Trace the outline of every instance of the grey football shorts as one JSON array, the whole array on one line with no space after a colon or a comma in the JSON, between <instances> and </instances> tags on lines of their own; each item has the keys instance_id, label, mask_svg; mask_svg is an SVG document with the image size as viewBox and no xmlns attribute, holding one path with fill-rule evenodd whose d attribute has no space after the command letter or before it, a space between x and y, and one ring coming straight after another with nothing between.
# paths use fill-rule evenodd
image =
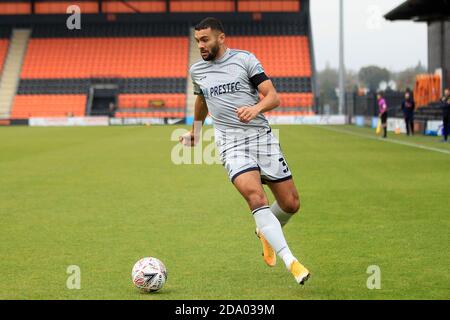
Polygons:
<instances>
[{"instance_id":1,"label":"grey football shorts","mask_svg":"<svg viewBox=\"0 0 450 320\"><path fill-rule=\"evenodd\" d=\"M271 128L263 129L233 130L227 130L225 133L216 131L215 138L220 160L224 166L228 174L230 181L233 182L241 174L251 171L259 171L262 182L281 182L292 178L291 172L288 166L286 159L283 154L278 139L273 135Z\"/></svg>"}]
</instances>

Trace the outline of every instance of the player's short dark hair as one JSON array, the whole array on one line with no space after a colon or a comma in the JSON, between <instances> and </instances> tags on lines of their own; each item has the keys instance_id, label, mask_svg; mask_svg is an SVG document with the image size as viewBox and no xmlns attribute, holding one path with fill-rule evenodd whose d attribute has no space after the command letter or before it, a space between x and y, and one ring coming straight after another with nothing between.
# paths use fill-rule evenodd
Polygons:
<instances>
[{"instance_id":1,"label":"player's short dark hair","mask_svg":"<svg viewBox=\"0 0 450 320\"><path fill-rule=\"evenodd\" d=\"M218 19L213 17L207 17L201 21L195 26L195 30L197 31L202 30L209 28L214 31L214 30L217 31L224 33L224 30L222 22Z\"/></svg>"}]
</instances>

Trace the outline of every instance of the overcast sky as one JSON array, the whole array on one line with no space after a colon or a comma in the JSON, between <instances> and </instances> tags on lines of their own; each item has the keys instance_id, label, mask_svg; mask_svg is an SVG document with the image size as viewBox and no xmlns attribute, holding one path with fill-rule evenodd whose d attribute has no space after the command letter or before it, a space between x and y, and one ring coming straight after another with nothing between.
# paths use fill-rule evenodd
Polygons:
<instances>
[{"instance_id":1,"label":"overcast sky","mask_svg":"<svg viewBox=\"0 0 450 320\"><path fill-rule=\"evenodd\" d=\"M358 70L363 66L372 64L398 71L412 66L416 66L419 59L425 67L427 63L427 28L426 23L419 23L399 21L391 22L384 19L383 15L406 0L344 0L345 40L345 61L347 69ZM339 0L310 0L311 6L311 14L317 71L325 68L327 61L333 67L338 67L339 57L338 47L339 25Z\"/></svg>"}]
</instances>

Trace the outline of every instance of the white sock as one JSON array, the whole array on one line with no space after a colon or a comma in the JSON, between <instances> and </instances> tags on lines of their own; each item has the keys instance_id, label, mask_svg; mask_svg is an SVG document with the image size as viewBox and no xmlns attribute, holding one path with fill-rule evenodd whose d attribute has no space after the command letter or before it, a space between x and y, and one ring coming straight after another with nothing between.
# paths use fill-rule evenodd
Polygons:
<instances>
[{"instance_id":1,"label":"white sock","mask_svg":"<svg viewBox=\"0 0 450 320\"><path fill-rule=\"evenodd\" d=\"M278 220L267 205L252 211L257 227L275 251L279 257L283 260L285 264L287 269L290 270L290 267L293 261L297 260L292 254L290 250L284 237L280 222Z\"/></svg>"},{"instance_id":2,"label":"white sock","mask_svg":"<svg viewBox=\"0 0 450 320\"><path fill-rule=\"evenodd\" d=\"M272 212L276 217L279 221L282 227L283 227L287 224L289 220L293 215L285 212L282 210L277 201L275 201L270 208Z\"/></svg>"}]
</instances>

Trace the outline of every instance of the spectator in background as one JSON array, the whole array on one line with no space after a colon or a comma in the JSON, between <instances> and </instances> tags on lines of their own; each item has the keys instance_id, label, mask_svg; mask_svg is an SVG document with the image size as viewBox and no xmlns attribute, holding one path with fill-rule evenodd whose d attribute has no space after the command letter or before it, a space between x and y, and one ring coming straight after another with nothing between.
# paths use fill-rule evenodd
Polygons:
<instances>
[{"instance_id":1,"label":"spectator in background","mask_svg":"<svg viewBox=\"0 0 450 320\"><path fill-rule=\"evenodd\" d=\"M449 129L450 119L450 91L447 87L444 91L444 95L441 99L442 106L443 110L443 138L442 142L447 142L448 140Z\"/></svg>"},{"instance_id":2,"label":"spectator in background","mask_svg":"<svg viewBox=\"0 0 450 320\"><path fill-rule=\"evenodd\" d=\"M404 116L407 134L408 136L411 135L409 134L414 135L414 114L415 104L410 92L406 90L404 99L402 103L402 109Z\"/></svg>"},{"instance_id":3,"label":"spectator in background","mask_svg":"<svg viewBox=\"0 0 450 320\"><path fill-rule=\"evenodd\" d=\"M114 102L110 102L109 105L109 115L110 117L114 117L115 110L115 106Z\"/></svg>"},{"instance_id":4,"label":"spectator in background","mask_svg":"<svg viewBox=\"0 0 450 320\"><path fill-rule=\"evenodd\" d=\"M377 97L378 103L379 113L379 117L380 117L383 130L383 138L387 138L387 125L388 111L388 107L382 93L378 93Z\"/></svg>"}]
</instances>

